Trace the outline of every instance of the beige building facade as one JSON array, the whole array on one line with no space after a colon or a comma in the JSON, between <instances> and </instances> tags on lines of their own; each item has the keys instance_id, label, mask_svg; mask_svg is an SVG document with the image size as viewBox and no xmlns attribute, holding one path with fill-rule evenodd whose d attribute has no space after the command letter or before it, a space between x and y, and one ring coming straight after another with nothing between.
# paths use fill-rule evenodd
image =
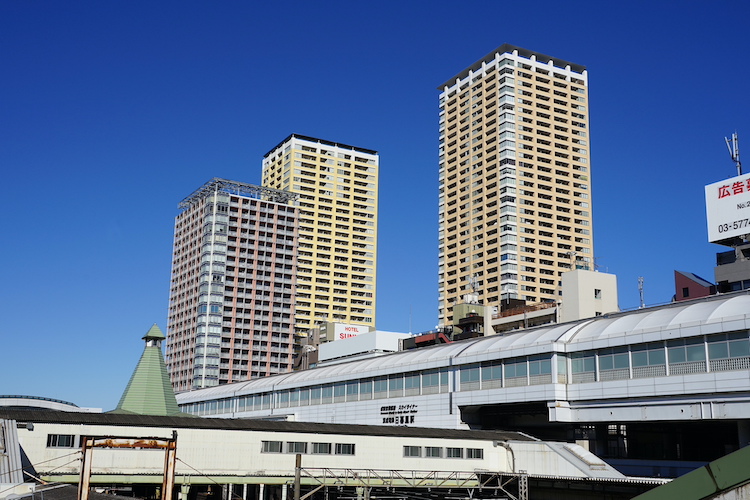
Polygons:
<instances>
[{"instance_id":1,"label":"beige building facade","mask_svg":"<svg viewBox=\"0 0 750 500\"><path fill-rule=\"evenodd\" d=\"M562 274L571 269L593 269L593 249L590 187L588 89L586 67L505 44L440 86L439 207L439 323L453 323L453 307L468 290L475 289L482 304L500 309L502 303L530 303L555 302L559 299Z\"/></svg>"},{"instance_id":2,"label":"beige building facade","mask_svg":"<svg viewBox=\"0 0 750 500\"><path fill-rule=\"evenodd\" d=\"M295 330L298 336L303 337L319 323L328 321L375 327L379 157L376 151L351 146L310 137L292 134L266 154L263 159L262 174L262 186L296 193L299 197L299 245L297 271L296 319Z\"/></svg>"}]
</instances>

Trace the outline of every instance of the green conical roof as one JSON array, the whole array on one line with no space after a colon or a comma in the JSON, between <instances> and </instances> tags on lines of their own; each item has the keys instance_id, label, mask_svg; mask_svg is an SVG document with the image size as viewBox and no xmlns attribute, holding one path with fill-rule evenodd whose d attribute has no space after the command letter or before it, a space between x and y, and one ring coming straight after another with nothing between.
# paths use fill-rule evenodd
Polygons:
<instances>
[{"instance_id":1,"label":"green conical roof","mask_svg":"<svg viewBox=\"0 0 750 500\"><path fill-rule=\"evenodd\" d=\"M147 340L165 340L166 336L162 332L155 322L142 339Z\"/></svg>"},{"instance_id":2,"label":"green conical roof","mask_svg":"<svg viewBox=\"0 0 750 500\"><path fill-rule=\"evenodd\" d=\"M160 343L166 337L155 323L143 338L146 342L146 346L138 364L116 408L112 413L131 413L143 415L156 415L160 416L181 415L174 394L161 350Z\"/></svg>"}]
</instances>

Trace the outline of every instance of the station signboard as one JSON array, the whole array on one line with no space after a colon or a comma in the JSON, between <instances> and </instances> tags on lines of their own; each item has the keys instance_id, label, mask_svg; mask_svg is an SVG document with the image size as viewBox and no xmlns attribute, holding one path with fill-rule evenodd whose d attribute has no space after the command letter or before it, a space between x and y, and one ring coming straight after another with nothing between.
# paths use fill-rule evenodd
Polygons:
<instances>
[{"instance_id":1,"label":"station signboard","mask_svg":"<svg viewBox=\"0 0 750 500\"><path fill-rule=\"evenodd\" d=\"M705 188L707 220L709 241L714 243L744 235L750 234L750 174L745 174L708 185Z\"/></svg>"}]
</instances>

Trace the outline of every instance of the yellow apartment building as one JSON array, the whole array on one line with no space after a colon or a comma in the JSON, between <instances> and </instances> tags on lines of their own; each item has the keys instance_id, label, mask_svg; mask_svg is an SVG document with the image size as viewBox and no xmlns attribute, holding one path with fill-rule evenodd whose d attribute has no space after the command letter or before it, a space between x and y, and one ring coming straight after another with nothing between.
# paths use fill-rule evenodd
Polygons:
<instances>
[{"instance_id":1,"label":"yellow apartment building","mask_svg":"<svg viewBox=\"0 0 750 500\"><path fill-rule=\"evenodd\" d=\"M500 309L502 304L537 303L558 300L562 273L573 268L593 269L593 254L587 70L583 66L511 45L506 43L440 86L439 149L439 323L453 323L453 306L473 287L482 304Z\"/></svg>"},{"instance_id":2,"label":"yellow apartment building","mask_svg":"<svg viewBox=\"0 0 750 500\"><path fill-rule=\"evenodd\" d=\"M262 186L298 194L299 214L299 247L298 254L295 335L304 336L317 324L324 321L375 326L379 157L376 151L300 135L292 134L267 153L262 160Z\"/></svg>"}]
</instances>

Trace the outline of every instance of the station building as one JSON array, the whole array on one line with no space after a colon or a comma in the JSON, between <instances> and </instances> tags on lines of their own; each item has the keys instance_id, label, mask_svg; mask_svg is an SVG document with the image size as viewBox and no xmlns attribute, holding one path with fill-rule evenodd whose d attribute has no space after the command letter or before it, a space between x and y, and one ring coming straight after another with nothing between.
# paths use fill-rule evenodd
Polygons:
<instances>
[{"instance_id":1,"label":"station building","mask_svg":"<svg viewBox=\"0 0 750 500\"><path fill-rule=\"evenodd\" d=\"M522 431L543 439L577 442L629 473L673 477L750 443L750 293L739 292L628 312L607 314L589 319L513 331L502 334L388 354L246 382L179 394L177 400L183 412L201 416L258 418L296 421L464 429L498 429Z\"/></svg>"}]
</instances>

